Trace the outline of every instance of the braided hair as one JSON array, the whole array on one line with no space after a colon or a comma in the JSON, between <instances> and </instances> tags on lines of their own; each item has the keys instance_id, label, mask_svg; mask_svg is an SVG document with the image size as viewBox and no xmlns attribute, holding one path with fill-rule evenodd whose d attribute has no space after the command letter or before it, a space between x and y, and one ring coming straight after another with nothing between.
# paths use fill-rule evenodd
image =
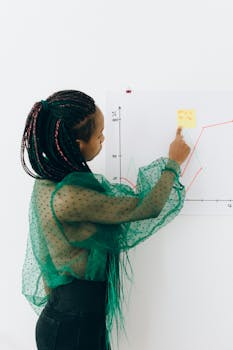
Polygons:
<instances>
[{"instance_id":1,"label":"braided hair","mask_svg":"<svg viewBox=\"0 0 233 350\"><path fill-rule=\"evenodd\" d=\"M25 171L34 178L39 179L49 179L56 182L60 181L68 174L74 171L85 172L91 172L84 158L81 153L77 139L81 139L88 142L95 128L95 118L98 107L95 105L95 101L91 97L80 91L74 90L63 90L54 93L44 101L36 102L27 117L21 144L21 162ZM27 167L25 163L24 156L25 147L26 147L32 168L37 175L33 174Z\"/></svg>"}]
</instances>

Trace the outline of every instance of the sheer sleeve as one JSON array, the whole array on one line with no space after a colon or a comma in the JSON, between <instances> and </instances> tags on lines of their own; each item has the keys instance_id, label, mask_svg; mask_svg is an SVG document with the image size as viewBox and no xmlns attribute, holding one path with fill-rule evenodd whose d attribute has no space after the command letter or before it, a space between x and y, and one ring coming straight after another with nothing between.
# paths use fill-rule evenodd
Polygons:
<instances>
[{"instance_id":1,"label":"sheer sleeve","mask_svg":"<svg viewBox=\"0 0 233 350\"><path fill-rule=\"evenodd\" d=\"M62 229L70 227L74 225L81 227L81 223L86 223L87 225L95 224L95 229L87 235L87 231L82 237L80 231L77 235L76 245L85 248L90 248L97 244L101 247L108 249L113 249L113 245L107 243L110 239L106 237L115 234L119 245L114 242L114 246L120 249L126 249L137 244L170 221L182 209L185 194L183 185L181 185L178 179L181 171L179 164L174 161L167 158L160 158L149 165L139 169L135 191L127 185L119 184L111 184L102 175L87 173L74 172L65 177L56 187L52 195L51 204L54 216ZM172 168L179 176L175 176L171 171L164 171L166 167ZM73 234L73 244L75 244L75 238Z\"/></svg>"},{"instance_id":2,"label":"sheer sleeve","mask_svg":"<svg viewBox=\"0 0 233 350\"><path fill-rule=\"evenodd\" d=\"M54 206L56 215L61 222L88 222L106 224L118 224L157 217L161 211L171 191L174 182L175 174L169 171L165 171L157 182L150 191L146 195L143 191L136 194L134 192L116 197L114 193L104 194L92 189L86 188L78 184L64 185L57 191ZM123 190L125 186L121 185Z\"/></svg>"}]
</instances>

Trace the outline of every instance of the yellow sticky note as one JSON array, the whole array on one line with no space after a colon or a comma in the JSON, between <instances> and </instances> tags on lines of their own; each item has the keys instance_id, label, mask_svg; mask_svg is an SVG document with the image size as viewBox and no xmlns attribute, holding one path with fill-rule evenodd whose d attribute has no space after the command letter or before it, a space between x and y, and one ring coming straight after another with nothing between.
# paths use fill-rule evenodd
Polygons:
<instances>
[{"instance_id":1,"label":"yellow sticky note","mask_svg":"<svg viewBox=\"0 0 233 350\"><path fill-rule=\"evenodd\" d=\"M177 111L177 125L186 128L195 128L196 126L196 113L194 109L188 110L182 110L182 109Z\"/></svg>"}]
</instances>

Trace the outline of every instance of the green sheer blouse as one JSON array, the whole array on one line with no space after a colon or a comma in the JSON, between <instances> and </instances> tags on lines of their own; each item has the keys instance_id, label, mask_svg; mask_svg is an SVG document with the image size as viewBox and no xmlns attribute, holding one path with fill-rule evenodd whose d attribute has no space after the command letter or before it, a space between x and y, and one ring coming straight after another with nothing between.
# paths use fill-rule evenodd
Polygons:
<instances>
[{"instance_id":1,"label":"green sheer blouse","mask_svg":"<svg viewBox=\"0 0 233 350\"><path fill-rule=\"evenodd\" d=\"M129 249L134 247L148 238L176 217L183 207L185 195L185 188L179 181L181 170L178 163L168 158L161 157L150 164L139 169L137 179L136 190L124 184L112 184L103 175L90 173L71 172L59 182L53 182L49 180L36 179L32 191L29 208L29 228L25 258L22 271L22 292L38 316L47 302L51 289L63 284L70 283L74 278L98 281L107 281L108 289L108 296L106 304L106 321L107 331L106 342L110 342L113 321L115 318L118 332L118 322L124 330L124 319L121 308L124 297L123 274L132 281L127 269L127 265L131 268L127 253Z\"/></svg>"}]
</instances>

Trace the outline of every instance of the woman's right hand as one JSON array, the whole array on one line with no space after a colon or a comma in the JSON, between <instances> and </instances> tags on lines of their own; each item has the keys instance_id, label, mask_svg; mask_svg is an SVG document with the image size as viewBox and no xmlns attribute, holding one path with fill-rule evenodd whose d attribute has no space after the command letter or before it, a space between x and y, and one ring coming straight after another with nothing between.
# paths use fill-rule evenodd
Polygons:
<instances>
[{"instance_id":1,"label":"woman's right hand","mask_svg":"<svg viewBox=\"0 0 233 350\"><path fill-rule=\"evenodd\" d=\"M176 136L175 140L170 144L169 153L169 158L173 160L174 160L181 165L187 158L191 150L191 148L187 145L183 139L183 135L181 135L182 129L182 127L178 127L177 129Z\"/></svg>"}]
</instances>

